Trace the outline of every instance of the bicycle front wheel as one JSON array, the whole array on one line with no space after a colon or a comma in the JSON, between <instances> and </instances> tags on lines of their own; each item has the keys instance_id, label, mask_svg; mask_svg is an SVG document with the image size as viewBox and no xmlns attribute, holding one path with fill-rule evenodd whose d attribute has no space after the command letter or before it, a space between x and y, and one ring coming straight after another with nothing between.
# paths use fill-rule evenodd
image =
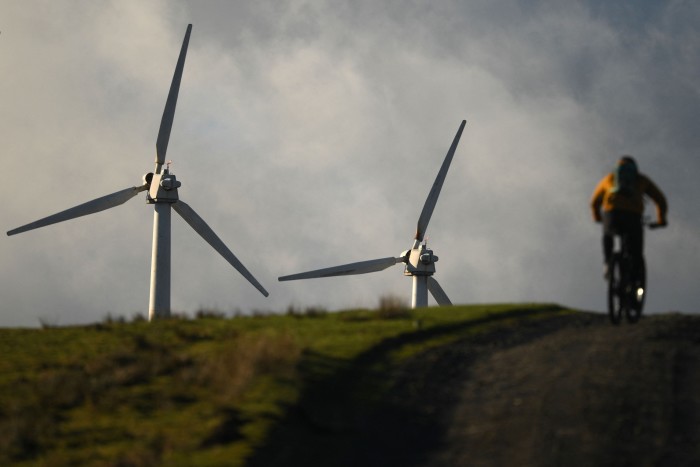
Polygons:
<instances>
[{"instance_id":1,"label":"bicycle front wheel","mask_svg":"<svg viewBox=\"0 0 700 467\"><path fill-rule=\"evenodd\" d=\"M626 311L627 318L630 323L635 323L640 319L646 296L646 275L644 258L642 258L636 272L636 277L634 281L634 286L631 290L630 305Z\"/></svg>"},{"instance_id":2,"label":"bicycle front wheel","mask_svg":"<svg viewBox=\"0 0 700 467\"><path fill-rule=\"evenodd\" d=\"M615 254L611 259L608 268L608 294L607 298L608 304L608 312L610 320L613 324L619 324L621 320L625 301L624 296L622 273L622 264L620 254Z\"/></svg>"}]
</instances>

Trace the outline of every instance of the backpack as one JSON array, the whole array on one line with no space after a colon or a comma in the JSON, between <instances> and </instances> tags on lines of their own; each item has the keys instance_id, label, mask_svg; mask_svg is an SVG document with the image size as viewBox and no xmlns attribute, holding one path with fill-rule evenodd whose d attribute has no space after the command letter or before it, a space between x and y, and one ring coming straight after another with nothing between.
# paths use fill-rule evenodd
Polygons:
<instances>
[{"instance_id":1,"label":"backpack","mask_svg":"<svg viewBox=\"0 0 700 467\"><path fill-rule=\"evenodd\" d=\"M634 196L638 190L638 171L635 163L623 163L618 165L613 172L614 178L611 193L613 193L625 196Z\"/></svg>"}]
</instances>

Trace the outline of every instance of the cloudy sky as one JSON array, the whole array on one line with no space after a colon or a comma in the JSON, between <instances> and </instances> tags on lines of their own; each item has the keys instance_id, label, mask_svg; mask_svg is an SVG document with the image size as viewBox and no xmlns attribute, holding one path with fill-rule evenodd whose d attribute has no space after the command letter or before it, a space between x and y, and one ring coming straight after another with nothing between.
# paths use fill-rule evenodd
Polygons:
<instances>
[{"instance_id":1,"label":"cloudy sky","mask_svg":"<svg viewBox=\"0 0 700 467\"><path fill-rule=\"evenodd\" d=\"M700 312L697 280L700 275L700 60L700 3L689 1L522 0L354 1L26 1L0 0L0 168L2 175L0 217L4 231L67 208L139 183L143 174L153 170L156 137L170 82L187 24L194 24L167 157L182 184L178 194L204 218L271 294L265 299L177 216L173 216L172 308L189 314L202 307L244 312L318 306L331 310L376 306L380 296L394 295L409 301L411 282L398 266L376 274L280 283L277 276L339 264L396 255L410 247L418 215L461 120L468 121L427 233L429 244L440 258L436 276L454 303L553 302L599 312L605 308L599 226L591 221L588 204L594 186L621 154L631 154L665 192L670 203L669 229L647 233L646 247L649 269L648 312ZM102 320L107 314L128 316L147 311L153 210L141 195L119 208L0 240L0 326L88 323Z\"/></svg>"}]
</instances>

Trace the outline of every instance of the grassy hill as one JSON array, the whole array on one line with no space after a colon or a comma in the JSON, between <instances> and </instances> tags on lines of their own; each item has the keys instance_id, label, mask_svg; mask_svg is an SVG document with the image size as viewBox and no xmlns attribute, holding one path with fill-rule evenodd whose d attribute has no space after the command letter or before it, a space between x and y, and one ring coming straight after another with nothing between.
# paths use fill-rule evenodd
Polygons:
<instances>
[{"instance_id":1,"label":"grassy hill","mask_svg":"<svg viewBox=\"0 0 700 467\"><path fill-rule=\"evenodd\" d=\"M348 406L365 407L381 404L402 374L400 368L420 354L465 338L575 313L555 305L515 305L465 306L412 310L352 311L337 313L304 313L259 317L176 319L159 322L107 322L89 326L0 330L0 444L0 465L244 465L251 460L263 464L283 430L280 424L303 405L304 418L325 430L343 430Z\"/></svg>"}]
</instances>

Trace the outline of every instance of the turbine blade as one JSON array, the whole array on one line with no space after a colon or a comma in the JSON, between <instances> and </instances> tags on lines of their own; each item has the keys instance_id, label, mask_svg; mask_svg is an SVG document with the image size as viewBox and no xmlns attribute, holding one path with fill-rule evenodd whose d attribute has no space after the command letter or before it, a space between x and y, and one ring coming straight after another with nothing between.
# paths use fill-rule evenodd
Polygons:
<instances>
[{"instance_id":1,"label":"turbine blade","mask_svg":"<svg viewBox=\"0 0 700 467\"><path fill-rule=\"evenodd\" d=\"M192 25L188 24L181 50L177 63L162 118L156 144L156 163L158 167L157 172L160 172L160 167L165 163L165 159L172 126L174 118L175 110L188 46Z\"/></svg>"},{"instance_id":2,"label":"turbine blade","mask_svg":"<svg viewBox=\"0 0 700 467\"><path fill-rule=\"evenodd\" d=\"M453 304L439 284L436 279L429 275L427 282L428 289L437 302L441 306L449 306Z\"/></svg>"},{"instance_id":3,"label":"turbine blade","mask_svg":"<svg viewBox=\"0 0 700 467\"><path fill-rule=\"evenodd\" d=\"M202 218L187 204L179 199L172 207L187 223L225 259L242 275L266 297L270 295L265 289L245 267L230 250Z\"/></svg>"},{"instance_id":4,"label":"turbine blade","mask_svg":"<svg viewBox=\"0 0 700 467\"><path fill-rule=\"evenodd\" d=\"M415 238L416 245L422 242L442 187L451 162L467 120L463 120L439 171L435 181L431 189L419 218L417 225L417 229Z\"/></svg>"},{"instance_id":5,"label":"turbine blade","mask_svg":"<svg viewBox=\"0 0 700 467\"><path fill-rule=\"evenodd\" d=\"M147 185L129 188L101 197L36 221L6 232L8 236L17 234L42 227L109 209L123 204L140 192L147 190Z\"/></svg>"},{"instance_id":6,"label":"turbine blade","mask_svg":"<svg viewBox=\"0 0 700 467\"><path fill-rule=\"evenodd\" d=\"M278 281L285 281L303 279L362 274L381 271L400 262L403 262L403 258L388 257L377 259L358 262L326 268L290 275L279 277Z\"/></svg>"}]
</instances>

